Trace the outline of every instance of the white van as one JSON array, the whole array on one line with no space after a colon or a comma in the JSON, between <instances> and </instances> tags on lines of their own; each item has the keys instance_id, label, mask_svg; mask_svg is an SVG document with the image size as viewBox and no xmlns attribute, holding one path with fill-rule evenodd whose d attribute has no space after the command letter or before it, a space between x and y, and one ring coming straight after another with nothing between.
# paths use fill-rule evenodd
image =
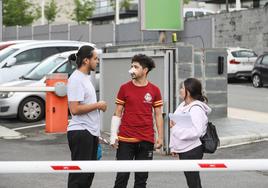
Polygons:
<instances>
[{"instance_id":1,"label":"white van","mask_svg":"<svg viewBox=\"0 0 268 188\"><path fill-rule=\"evenodd\" d=\"M201 8L183 8L183 14L184 18L193 17L203 16L205 15L214 14L214 12L210 10Z\"/></svg>"},{"instance_id":2,"label":"white van","mask_svg":"<svg viewBox=\"0 0 268 188\"><path fill-rule=\"evenodd\" d=\"M43 60L48 57L55 54L67 51L78 50L79 47L83 45L89 45L95 47L95 45L91 43L82 42L76 41L54 41L53 40L49 41L35 42L13 45L4 49L0 53L0 83L4 83L13 80L17 79L22 76L28 72Z\"/></svg>"}]
</instances>

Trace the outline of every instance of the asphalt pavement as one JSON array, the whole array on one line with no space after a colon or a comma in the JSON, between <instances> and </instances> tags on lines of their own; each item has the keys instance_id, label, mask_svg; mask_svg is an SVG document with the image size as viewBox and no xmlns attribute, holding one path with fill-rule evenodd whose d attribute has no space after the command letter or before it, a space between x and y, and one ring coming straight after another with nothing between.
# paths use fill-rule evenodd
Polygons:
<instances>
[{"instance_id":1,"label":"asphalt pavement","mask_svg":"<svg viewBox=\"0 0 268 188\"><path fill-rule=\"evenodd\" d=\"M231 118L220 118L222 119L217 119L213 120L213 122L216 126L220 139L221 144L219 145L222 147L226 147L230 146L243 144L248 143L265 140L268 139L268 122L266 123L256 122L248 120L239 119ZM23 134L26 132L27 134L27 131L18 130L16 131L12 129L9 129L5 127L0 125L0 139L18 139L23 138L28 135ZM30 129L25 129L28 130Z\"/></svg>"},{"instance_id":2,"label":"asphalt pavement","mask_svg":"<svg viewBox=\"0 0 268 188\"><path fill-rule=\"evenodd\" d=\"M67 142L66 134L46 134L43 128L39 127L39 128L21 130L21 131L25 137L21 139L4 139L0 140L0 161L70 161L70 153ZM201 172L202 184L204 188L250 188L254 187L259 188L267 188L268 184L268 171L229 171L227 172ZM52 188L66 188L68 175L67 173L59 174L46 174L39 173L7 174L0 174L0 188ZM267 142L259 142L257 143L219 149L213 154L205 154L204 159L251 159L268 158L268 151ZM185 178L182 172L155 172L149 174L148 184L147 188L187 188ZM92 188L112 188L116 177L116 173L96 173L93 183ZM102 160L115 160L115 150L108 146L103 144L103 156ZM154 152L154 160L177 160L179 159ZM132 172L131 174L128 188L133 187L134 175Z\"/></svg>"}]
</instances>

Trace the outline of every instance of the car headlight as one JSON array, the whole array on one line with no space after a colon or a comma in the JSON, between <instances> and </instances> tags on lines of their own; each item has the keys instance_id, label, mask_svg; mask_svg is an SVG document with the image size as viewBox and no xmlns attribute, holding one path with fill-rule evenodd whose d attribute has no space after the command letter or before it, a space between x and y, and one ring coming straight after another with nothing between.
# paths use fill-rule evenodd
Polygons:
<instances>
[{"instance_id":1,"label":"car headlight","mask_svg":"<svg viewBox=\"0 0 268 188\"><path fill-rule=\"evenodd\" d=\"M9 98L13 96L14 94L14 92L0 92L0 98Z\"/></svg>"}]
</instances>

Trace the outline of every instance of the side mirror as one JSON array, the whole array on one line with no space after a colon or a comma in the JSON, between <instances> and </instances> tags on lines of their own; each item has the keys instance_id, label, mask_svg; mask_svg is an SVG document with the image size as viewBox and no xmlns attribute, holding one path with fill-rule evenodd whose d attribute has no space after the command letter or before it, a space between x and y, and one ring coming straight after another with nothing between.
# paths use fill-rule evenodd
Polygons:
<instances>
[{"instance_id":1,"label":"side mirror","mask_svg":"<svg viewBox=\"0 0 268 188\"><path fill-rule=\"evenodd\" d=\"M16 58L15 57L11 57L13 58L8 59L6 64L5 67L9 67L13 66L16 62Z\"/></svg>"}]
</instances>

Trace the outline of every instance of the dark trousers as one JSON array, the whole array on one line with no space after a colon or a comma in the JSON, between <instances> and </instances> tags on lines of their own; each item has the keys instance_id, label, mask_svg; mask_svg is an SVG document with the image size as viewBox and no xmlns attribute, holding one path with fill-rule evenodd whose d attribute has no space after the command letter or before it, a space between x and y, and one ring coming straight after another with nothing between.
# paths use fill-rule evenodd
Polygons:
<instances>
[{"instance_id":1,"label":"dark trousers","mask_svg":"<svg viewBox=\"0 0 268 188\"><path fill-rule=\"evenodd\" d=\"M74 160L96 160L97 158L98 137L91 135L90 131L84 130L76 130L74 131L68 131L67 135L70 151L71 149L71 159ZM94 177L94 173L70 173L68 179L68 188L89 188L91 185Z\"/></svg>"},{"instance_id":2,"label":"dark trousers","mask_svg":"<svg viewBox=\"0 0 268 188\"><path fill-rule=\"evenodd\" d=\"M183 153L179 153L179 158L182 160L189 160L202 159L203 157L203 146L201 145L189 151ZM202 188L201 183L199 172L193 171L195 172L189 171L191 172L184 172L184 173L186 177L187 183L189 188Z\"/></svg>"},{"instance_id":3,"label":"dark trousers","mask_svg":"<svg viewBox=\"0 0 268 188\"><path fill-rule=\"evenodd\" d=\"M142 141L144 142L133 143L119 142L119 145L117 151L117 155L116 153L117 160L152 160L153 158L153 151L154 145L153 143ZM120 172L122 173L117 173L117 175L114 188L126 188L127 186L130 173L128 172ZM136 172L135 175L135 179L134 188L146 188L146 182L148 178L148 172Z\"/></svg>"}]
</instances>

